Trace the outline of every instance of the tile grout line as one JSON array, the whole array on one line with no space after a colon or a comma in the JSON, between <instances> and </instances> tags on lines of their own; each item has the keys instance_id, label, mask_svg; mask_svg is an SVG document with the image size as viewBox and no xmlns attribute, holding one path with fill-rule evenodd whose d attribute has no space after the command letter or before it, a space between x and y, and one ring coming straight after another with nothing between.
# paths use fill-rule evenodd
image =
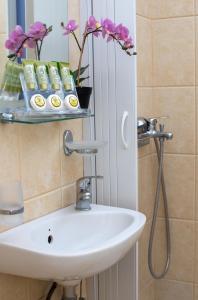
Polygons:
<instances>
[{"instance_id":1,"label":"tile grout line","mask_svg":"<svg viewBox=\"0 0 198 300\"><path fill-rule=\"evenodd\" d=\"M154 18L150 19L153 21L159 21L163 20L176 19L185 18L189 18L198 16L198 14L191 14L189 15L174 16L170 16Z\"/></svg>"},{"instance_id":2,"label":"tile grout line","mask_svg":"<svg viewBox=\"0 0 198 300\"><path fill-rule=\"evenodd\" d=\"M163 85L165 86L159 85L153 85L152 87L148 86L142 85L137 86L137 88L147 89L152 88L160 89L167 88L180 88L180 89L184 88L182 89L187 88L191 88L198 87L198 83L196 86L196 82L193 84L184 85L186 84L178 85Z\"/></svg>"}]
</instances>

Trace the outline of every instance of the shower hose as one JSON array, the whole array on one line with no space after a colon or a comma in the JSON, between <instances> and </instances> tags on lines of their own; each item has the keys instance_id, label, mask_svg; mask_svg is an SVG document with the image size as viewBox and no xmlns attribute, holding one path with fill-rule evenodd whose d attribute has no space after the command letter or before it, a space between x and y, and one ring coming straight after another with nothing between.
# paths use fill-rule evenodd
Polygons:
<instances>
[{"instance_id":1,"label":"shower hose","mask_svg":"<svg viewBox=\"0 0 198 300\"><path fill-rule=\"evenodd\" d=\"M157 185L156 190L154 207L151 227L149 243L148 252L148 264L151 275L156 279L161 279L165 276L168 271L170 263L171 248L170 229L169 218L167 197L165 183L163 169L164 144L164 138L160 137L158 142L158 138L154 138L155 145L157 154L158 162L159 165L158 170ZM153 265L153 249L154 237L156 228L157 216L159 207L160 197L160 193L162 189L163 202L164 208L165 221L166 247L166 259L164 267L161 273L159 273L155 272Z\"/></svg>"}]
</instances>

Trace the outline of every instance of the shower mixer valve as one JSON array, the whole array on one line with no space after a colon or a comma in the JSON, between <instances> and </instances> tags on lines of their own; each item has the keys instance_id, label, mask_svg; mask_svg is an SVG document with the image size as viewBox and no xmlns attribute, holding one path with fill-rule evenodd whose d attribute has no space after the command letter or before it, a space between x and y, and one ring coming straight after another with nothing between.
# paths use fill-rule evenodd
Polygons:
<instances>
[{"instance_id":1,"label":"shower mixer valve","mask_svg":"<svg viewBox=\"0 0 198 300\"><path fill-rule=\"evenodd\" d=\"M167 140L171 140L173 138L173 134L170 132L165 132L164 129L164 124L159 123L159 129L157 129L158 120L168 119L166 118L168 117L162 117L158 118L148 118L150 119L142 118L138 118L138 125L137 123L138 131L138 146L140 147L150 143L150 138L155 138Z\"/></svg>"}]
</instances>

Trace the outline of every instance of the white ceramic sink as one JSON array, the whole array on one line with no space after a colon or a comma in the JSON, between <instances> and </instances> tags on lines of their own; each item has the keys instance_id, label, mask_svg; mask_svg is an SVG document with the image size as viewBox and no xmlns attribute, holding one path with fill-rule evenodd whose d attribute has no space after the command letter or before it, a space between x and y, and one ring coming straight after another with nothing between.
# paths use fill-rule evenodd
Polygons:
<instances>
[{"instance_id":1,"label":"white ceramic sink","mask_svg":"<svg viewBox=\"0 0 198 300\"><path fill-rule=\"evenodd\" d=\"M96 205L92 205L92 210L87 212L75 211L74 205L43 217L0 234L0 272L39 279L60 281L68 281L82 279L102 271L108 268L120 260L130 249L139 237L143 229L146 219L144 215L138 212L130 210Z\"/></svg>"}]
</instances>

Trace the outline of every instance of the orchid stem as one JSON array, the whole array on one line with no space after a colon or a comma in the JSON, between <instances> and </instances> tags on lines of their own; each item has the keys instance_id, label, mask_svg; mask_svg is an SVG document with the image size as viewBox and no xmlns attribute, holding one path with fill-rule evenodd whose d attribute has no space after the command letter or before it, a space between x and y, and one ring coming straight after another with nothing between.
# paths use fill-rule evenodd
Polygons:
<instances>
[{"instance_id":1,"label":"orchid stem","mask_svg":"<svg viewBox=\"0 0 198 300\"><path fill-rule=\"evenodd\" d=\"M80 51L82 51L80 44L74 31L71 32L75 40Z\"/></svg>"},{"instance_id":2,"label":"orchid stem","mask_svg":"<svg viewBox=\"0 0 198 300\"><path fill-rule=\"evenodd\" d=\"M81 49L80 57L79 60L78 69L77 82L77 86L80 86L80 77L81 67L83 54L84 50L87 37L87 33L85 32L84 34L83 41Z\"/></svg>"}]
</instances>

